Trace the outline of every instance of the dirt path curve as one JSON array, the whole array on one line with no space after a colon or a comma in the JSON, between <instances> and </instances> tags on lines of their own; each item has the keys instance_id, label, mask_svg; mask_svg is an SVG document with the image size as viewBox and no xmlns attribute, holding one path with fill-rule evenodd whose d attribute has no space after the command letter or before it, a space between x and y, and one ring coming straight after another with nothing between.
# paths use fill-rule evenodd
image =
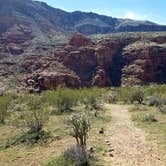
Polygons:
<instances>
[{"instance_id":1,"label":"dirt path curve","mask_svg":"<svg viewBox=\"0 0 166 166\"><path fill-rule=\"evenodd\" d=\"M143 130L138 128L134 126L133 122L131 120L129 112L128 114L127 106L119 105L107 105L107 106L111 111L112 119L112 123L109 130L110 134L110 138L108 138L108 142L109 141L111 146L110 146L114 151L110 152L113 156L111 157L113 165L118 166L166 166L166 156L161 155L158 151L155 143L148 142L145 138L145 134Z\"/></svg>"}]
</instances>

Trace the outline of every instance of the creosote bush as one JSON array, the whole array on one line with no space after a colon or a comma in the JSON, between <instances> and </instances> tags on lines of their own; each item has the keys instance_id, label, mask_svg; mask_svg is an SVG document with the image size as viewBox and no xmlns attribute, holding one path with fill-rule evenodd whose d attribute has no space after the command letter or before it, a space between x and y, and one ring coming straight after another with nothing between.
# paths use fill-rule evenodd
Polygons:
<instances>
[{"instance_id":1,"label":"creosote bush","mask_svg":"<svg viewBox=\"0 0 166 166\"><path fill-rule=\"evenodd\" d=\"M78 146L86 146L87 139L89 130L90 130L90 122L88 117L86 116L88 115L82 114L73 114L70 120L69 120L72 130L71 134L76 140Z\"/></svg>"}]
</instances>

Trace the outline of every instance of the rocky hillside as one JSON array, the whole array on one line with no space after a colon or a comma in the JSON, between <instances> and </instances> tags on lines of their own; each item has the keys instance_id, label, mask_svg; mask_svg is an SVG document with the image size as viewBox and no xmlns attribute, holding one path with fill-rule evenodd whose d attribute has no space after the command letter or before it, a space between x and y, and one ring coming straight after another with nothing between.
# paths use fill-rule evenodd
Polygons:
<instances>
[{"instance_id":1,"label":"rocky hillside","mask_svg":"<svg viewBox=\"0 0 166 166\"><path fill-rule=\"evenodd\" d=\"M130 20L117 19L92 13L75 12L70 13L57 9L53 8L42 2L27 0L6 0L0 2L0 81L1 89L4 86L15 86L21 85L30 91L38 91L48 89L53 89L60 84L65 84L70 87L94 86L115 86L137 84L144 84L152 82L166 83L166 32L130 33L116 33L112 35L104 35L104 33L127 31L166 31L166 26L161 26L154 23ZM83 36L86 34L94 34L88 37ZM77 32L81 32L83 35Z\"/></svg>"},{"instance_id":2,"label":"rocky hillside","mask_svg":"<svg viewBox=\"0 0 166 166\"><path fill-rule=\"evenodd\" d=\"M147 21L138 21L126 19L119 19L106 16L100 15L94 13L74 12L70 13L65 11L48 6L47 4L42 2L29 0L1 0L0 3L0 58L10 55L20 55L32 53L39 54L44 53L42 52L53 49L56 47L63 47L64 43L66 43L68 38L72 36L73 33L78 32L86 35L99 34L103 34L115 32L125 32L148 31L166 31L166 26L158 25L154 23Z\"/></svg>"},{"instance_id":3,"label":"rocky hillside","mask_svg":"<svg viewBox=\"0 0 166 166\"><path fill-rule=\"evenodd\" d=\"M88 38L80 34L76 34L62 47L55 47L54 50L48 51L43 51L43 54L30 54L21 56L4 58L1 61L1 65L0 72L2 80L7 79L9 83L14 82L13 77L19 82L24 89L30 92L56 88L59 84L64 84L69 87L76 88L80 87L97 86L101 87L110 86L116 86L141 85L151 83L166 83L166 33L119 33L121 34L107 35L95 35Z\"/></svg>"}]
</instances>

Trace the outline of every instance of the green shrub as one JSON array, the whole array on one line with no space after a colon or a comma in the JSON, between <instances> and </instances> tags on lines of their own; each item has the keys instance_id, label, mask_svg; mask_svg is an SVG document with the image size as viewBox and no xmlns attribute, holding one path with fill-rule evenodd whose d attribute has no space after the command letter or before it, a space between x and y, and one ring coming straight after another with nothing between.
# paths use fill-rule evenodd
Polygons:
<instances>
[{"instance_id":1,"label":"green shrub","mask_svg":"<svg viewBox=\"0 0 166 166\"><path fill-rule=\"evenodd\" d=\"M61 87L61 86L56 89L57 90L45 92L42 95L43 101L49 104L50 105L51 105L55 108L55 112L57 113L61 113L65 112L72 111L72 107L76 105L78 100L79 99L77 94L77 90L70 89L65 87Z\"/></svg>"},{"instance_id":2,"label":"green shrub","mask_svg":"<svg viewBox=\"0 0 166 166\"><path fill-rule=\"evenodd\" d=\"M133 87L117 87L119 88L115 88L115 90L117 94L117 100L119 101L123 101L125 103L129 103L130 101L130 96L133 90L135 90L135 88Z\"/></svg>"},{"instance_id":3,"label":"green shrub","mask_svg":"<svg viewBox=\"0 0 166 166\"><path fill-rule=\"evenodd\" d=\"M145 114L142 118L142 122L156 122L157 120L154 115L150 114L146 115Z\"/></svg>"},{"instance_id":4,"label":"green shrub","mask_svg":"<svg viewBox=\"0 0 166 166\"><path fill-rule=\"evenodd\" d=\"M150 106L156 106L157 107L161 105L162 103L162 101L159 96L152 96L149 100L148 106L149 105Z\"/></svg>"},{"instance_id":5,"label":"green shrub","mask_svg":"<svg viewBox=\"0 0 166 166\"><path fill-rule=\"evenodd\" d=\"M144 97L144 92L142 90L138 89L134 91L131 93L130 99L131 103L138 102L140 105L143 101Z\"/></svg>"},{"instance_id":6,"label":"green shrub","mask_svg":"<svg viewBox=\"0 0 166 166\"><path fill-rule=\"evenodd\" d=\"M166 114L166 105L162 105L159 107L159 111L164 114Z\"/></svg>"},{"instance_id":7,"label":"green shrub","mask_svg":"<svg viewBox=\"0 0 166 166\"><path fill-rule=\"evenodd\" d=\"M71 135L75 138L78 146L86 146L87 139L89 130L90 130L90 122L88 117L86 116L88 115L82 114L73 114L71 117L71 119L69 121L70 124L72 129Z\"/></svg>"},{"instance_id":8,"label":"green shrub","mask_svg":"<svg viewBox=\"0 0 166 166\"><path fill-rule=\"evenodd\" d=\"M100 108L102 104L101 104L104 98L104 96L106 93L105 89L103 89L94 87L92 88L85 88L80 90L79 95L80 93L79 98L81 103L85 105L85 108L95 109L99 109L99 106Z\"/></svg>"},{"instance_id":9,"label":"green shrub","mask_svg":"<svg viewBox=\"0 0 166 166\"><path fill-rule=\"evenodd\" d=\"M57 108L60 112L71 111L71 108L76 105L77 101L76 95L74 91L74 90L67 88L63 87L65 88L58 88L56 91L57 98L56 99L56 104Z\"/></svg>"}]
</instances>

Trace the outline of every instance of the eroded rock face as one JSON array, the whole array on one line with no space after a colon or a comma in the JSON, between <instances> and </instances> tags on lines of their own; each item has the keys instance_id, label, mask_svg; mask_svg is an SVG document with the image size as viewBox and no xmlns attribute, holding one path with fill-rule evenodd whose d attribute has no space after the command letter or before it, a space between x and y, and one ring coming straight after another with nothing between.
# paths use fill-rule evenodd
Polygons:
<instances>
[{"instance_id":1,"label":"eroded rock face","mask_svg":"<svg viewBox=\"0 0 166 166\"><path fill-rule=\"evenodd\" d=\"M57 86L61 85L65 85L65 86L73 88L77 88L80 87L81 83L78 76L71 74L67 73L49 72L40 72L42 73L37 73L29 76L27 77L23 80L28 88L27 90L30 92L39 92L43 90L54 90Z\"/></svg>"},{"instance_id":2,"label":"eroded rock face","mask_svg":"<svg viewBox=\"0 0 166 166\"><path fill-rule=\"evenodd\" d=\"M31 74L33 75L26 80L33 80L34 88L39 88L40 90L49 89L53 89L60 84L64 84L71 87L95 86L103 87L106 86L114 86L119 85L128 86L137 84L141 85L152 82L165 82L166 50L166 48L163 44L163 38L156 39L158 38L150 39L158 42L146 42L148 43L139 42L138 38L131 38L131 41L125 38L125 41L111 38L95 43L89 39L82 35L76 33L73 37L65 47L56 52L54 56L49 60L49 58L41 60L41 58L35 62L30 61L28 66L32 69ZM32 74L36 70L32 68L33 66L43 70L36 75L38 76ZM62 67L60 72L56 72L61 68L57 64L58 63L62 64L65 68ZM51 68L51 71L48 72L48 68ZM25 60L25 66L28 64ZM58 67L52 70L56 65Z\"/></svg>"},{"instance_id":3,"label":"eroded rock face","mask_svg":"<svg viewBox=\"0 0 166 166\"><path fill-rule=\"evenodd\" d=\"M106 86L111 85L110 78L108 77L109 73L108 69L112 62L113 57L116 53L119 48L118 46L119 44L118 42L106 43L94 44L91 40L84 36L79 34L75 34L71 39L67 45L62 49L56 52L54 56L49 59L44 57L38 60L34 55L33 60L28 58L22 62L22 67L31 74L31 75L24 79L26 86L31 86L34 88L42 90L47 89L55 89L58 85L63 84L67 86L76 88L86 86L98 86L102 87ZM58 73L59 67L55 62L63 65L66 69L61 69ZM37 75L32 73L36 73L36 70L38 70ZM68 74L65 73L68 69ZM51 71L47 69L50 67ZM56 66L55 70L52 69ZM29 80L31 80L29 85Z\"/></svg>"},{"instance_id":4,"label":"eroded rock face","mask_svg":"<svg viewBox=\"0 0 166 166\"><path fill-rule=\"evenodd\" d=\"M141 36L129 36L122 38L108 36L104 37L99 40L93 39L93 42L91 39L79 34L75 34L67 44L50 51L49 47L39 47L39 52L44 54L32 54L21 56L15 61L1 59L0 75L6 77L13 74L20 77L24 75L24 79L21 79L23 83L24 87L26 87L28 91L40 91L50 89L55 89L59 85L65 85L72 88L95 86L103 87L108 86L128 86L137 84L141 85L152 82L166 83L166 47L164 41L164 36L146 38L146 40L141 40ZM11 44L12 48L15 48L14 51L21 51L15 45Z\"/></svg>"},{"instance_id":5,"label":"eroded rock face","mask_svg":"<svg viewBox=\"0 0 166 166\"><path fill-rule=\"evenodd\" d=\"M92 41L88 38L84 36L81 34L76 33L71 39L69 42L69 45L77 47L91 45L93 45Z\"/></svg>"},{"instance_id":6,"label":"eroded rock face","mask_svg":"<svg viewBox=\"0 0 166 166\"><path fill-rule=\"evenodd\" d=\"M125 48L123 54L125 58L126 64L123 69L122 84L123 85L130 85L141 84L141 85L152 82L156 82L163 83L165 82L166 70L166 47L161 45L152 44L146 43L140 43L134 46L130 45Z\"/></svg>"}]
</instances>

